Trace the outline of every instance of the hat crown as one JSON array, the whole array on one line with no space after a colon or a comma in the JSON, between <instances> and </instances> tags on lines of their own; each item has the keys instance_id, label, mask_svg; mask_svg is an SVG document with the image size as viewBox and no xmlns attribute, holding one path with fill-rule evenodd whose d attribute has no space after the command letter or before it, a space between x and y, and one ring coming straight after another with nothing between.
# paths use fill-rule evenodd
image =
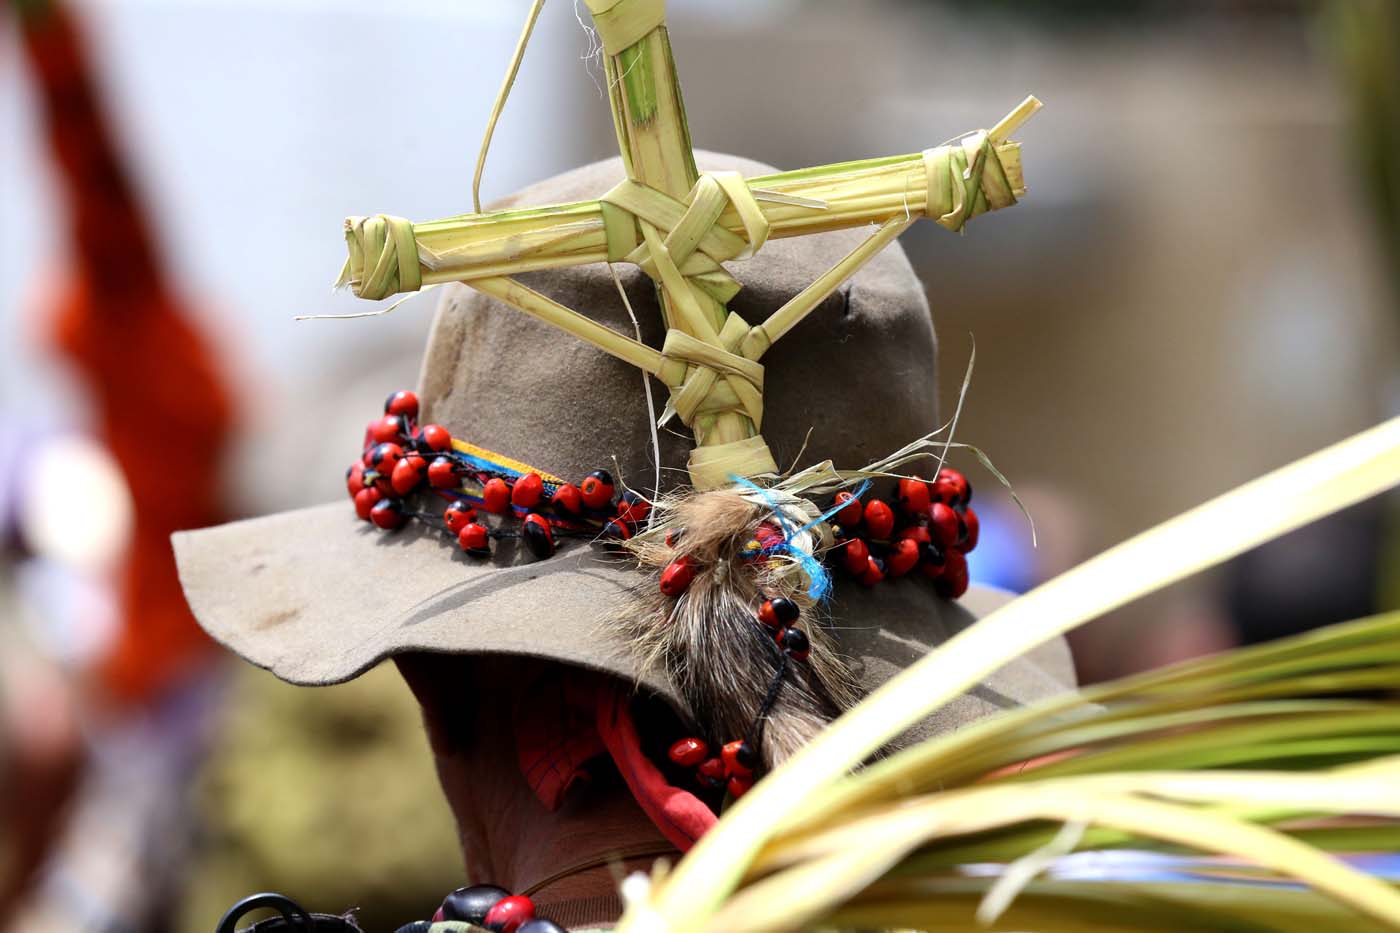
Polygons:
<instances>
[{"instance_id":1,"label":"hat crown","mask_svg":"<svg viewBox=\"0 0 1400 933\"><path fill-rule=\"evenodd\" d=\"M425 419L441 423L455 435L575 481L592 469L619 467L626 483L650 494L654 475L646 399L639 370L466 286L451 285L438 308L419 380ZM888 246L765 355L763 434L780 468L788 468L806 443L801 465L830 458L842 468L859 468L937 427L934 331L923 290L898 243ZM727 265L742 287L728 308L749 321L762 321L865 238L864 231L850 230L769 242L754 258ZM606 265L596 264L522 274L523 283L627 336L637 333ZM565 173L523 190L498 206L507 208L595 198L625 177L620 159L614 158ZM666 331L653 282L633 266L616 266L646 344L660 347ZM692 441L686 428L674 420L659 431L663 490L684 484ZM697 151L701 171L737 171L750 178L774 169L747 159ZM666 401L665 387L652 381L657 415Z\"/></svg>"}]
</instances>

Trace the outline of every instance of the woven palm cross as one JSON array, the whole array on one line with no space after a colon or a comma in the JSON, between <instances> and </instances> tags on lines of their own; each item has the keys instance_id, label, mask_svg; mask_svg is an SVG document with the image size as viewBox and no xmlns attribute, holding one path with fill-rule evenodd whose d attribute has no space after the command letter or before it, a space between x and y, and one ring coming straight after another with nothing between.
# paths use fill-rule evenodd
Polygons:
<instances>
[{"instance_id":1,"label":"woven palm cross","mask_svg":"<svg viewBox=\"0 0 1400 933\"><path fill-rule=\"evenodd\" d=\"M475 213L418 225L389 214L346 219L349 260L341 279L361 298L374 299L457 280L562 329L658 378L671 389L667 412L691 428L696 442L687 466L693 483L699 490L724 485L731 477L777 473L777 467L762 436L764 353L888 243L923 216L957 232L977 214L1012 205L1024 191L1019 146L1007 138L1041 106L1031 96L993 127L919 153L823 166L750 179L733 172L697 173L667 31L663 0L586 0L603 47L610 102L627 179L595 201L522 210ZM667 334L660 351L610 329L510 278L520 272L607 261L635 263L657 283ZM795 236L873 224L876 230L843 259L762 322L752 325L725 306L741 288L722 263L751 257L772 237Z\"/></svg>"}]
</instances>

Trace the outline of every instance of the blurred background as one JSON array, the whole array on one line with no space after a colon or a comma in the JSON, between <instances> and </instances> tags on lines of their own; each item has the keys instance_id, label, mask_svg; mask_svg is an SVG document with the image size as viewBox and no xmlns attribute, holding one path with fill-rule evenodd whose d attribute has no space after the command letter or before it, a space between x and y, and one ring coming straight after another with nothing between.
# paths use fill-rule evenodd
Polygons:
<instances>
[{"instance_id":1,"label":"blurred background","mask_svg":"<svg viewBox=\"0 0 1400 933\"><path fill-rule=\"evenodd\" d=\"M208 931L234 899L276 888L321 911L358 906L370 931L425 917L463 871L411 700L391 669L340 687L297 691L210 648L184 612L166 541L170 531L342 497L343 454L389 389L414 384L433 299L366 322L293 322L293 315L363 310L328 287L343 260L342 217L384 211L423 220L469 210L472 165L486 116L528 6L523 0L204 0L8 0L0 9L0 881L0 930ZM951 409L975 336L978 362L959 435L989 451L1038 519L1039 549L1012 504L971 464L984 529L973 577L1021 591L1113 543L1267 470L1400 412L1400 10L1388 0L772 2L670 0L672 36L696 144L789 168L921 149L994 120L1032 91L1048 105L1023 131L1030 196L962 237L919 224L902 240L935 308L945 406ZM1076 661L1089 682L1398 605L1400 508L1380 499L1307 529L1074 634ZM546 6L491 152L483 198L614 153L615 139L578 3Z\"/></svg>"}]
</instances>

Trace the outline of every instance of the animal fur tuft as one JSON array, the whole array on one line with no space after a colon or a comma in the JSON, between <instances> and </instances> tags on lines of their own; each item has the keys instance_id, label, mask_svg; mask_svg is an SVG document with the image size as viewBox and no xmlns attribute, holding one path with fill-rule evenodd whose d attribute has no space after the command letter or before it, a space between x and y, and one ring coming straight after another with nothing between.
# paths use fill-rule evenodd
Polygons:
<instances>
[{"instance_id":1,"label":"animal fur tuft","mask_svg":"<svg viewBox=\"0 0 1400 933\"><path fill-rule=\"evenodd\" d=\"M644 667L665 669L677 685L711 747L751 735L757 715L784 656L771 635L755 618L764 597L787 596L802 608L801 626L812 646L806 662L789 662L784 682L762 728L759 750L768 768L788 758L858 698L854 679L821 625L820 608L807 594L809 579L798 562L782 554L752 560L743 553L763 523L774 519L770 505L741 488L683 493L656 502L651 529L627 543L642 565L659 573L681 555L688 555L698 568L688 589L676 600L666 596L649 580L618 622ZM809 505L789 496L791 504Z\"/></svg>"}]
</instances>

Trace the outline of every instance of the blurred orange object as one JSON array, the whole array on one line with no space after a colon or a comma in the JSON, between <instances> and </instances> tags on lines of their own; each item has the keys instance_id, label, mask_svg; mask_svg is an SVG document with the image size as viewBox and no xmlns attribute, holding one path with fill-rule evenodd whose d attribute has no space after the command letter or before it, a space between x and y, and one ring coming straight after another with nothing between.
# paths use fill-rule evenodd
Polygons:
<instances>
[{"instance_id":1,"label":"blurred orange object","mask_svg":"<svg viewBox=\"0 0 1400 933\"><path fill-rule=\"evenodd\" d=\"M20 4L21 35L40 97L40 109L64 196L73 252L49 334L54 346L76 366L89 386L100 420L100 436L123 470L135 508L134 534L119 580L123 630L101 670L101 681L121 700L145 701L196 668L211 646L190 615L181 592L168 538L172 531L216 523L222 519L217 501L218 472L232 416L232 402L205 337L167 286L148 227L111 138L93 84L83 42L68 12L57 2Z\"/></svg>"}]
</instances>

